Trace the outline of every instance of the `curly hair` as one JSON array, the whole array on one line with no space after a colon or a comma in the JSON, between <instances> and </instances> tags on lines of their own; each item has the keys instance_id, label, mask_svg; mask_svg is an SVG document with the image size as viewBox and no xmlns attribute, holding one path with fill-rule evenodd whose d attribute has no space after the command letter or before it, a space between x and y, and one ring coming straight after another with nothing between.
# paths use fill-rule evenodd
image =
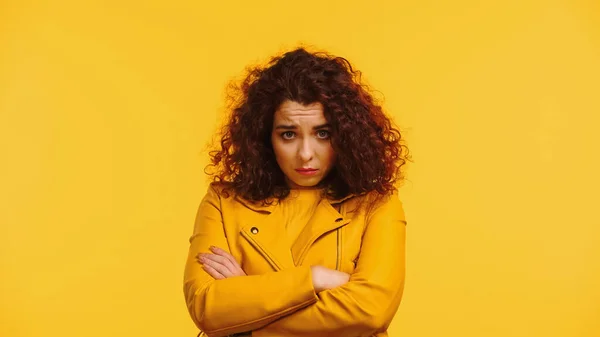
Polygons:
<instances>
[{"instance_id":1,"label":"curly hair","mask_svg":"<svg viewBox=\"0 0 600 337\"><path fill-rule=\"evenodd\" d=\"M213 182L223 185L225 193L231 191L249 201L269 204L275 199L282 200L289 195L290 189L276 160L271 142L271 135L275 112L284 101L289 100L306 105L319 101L323 106L325 118L331 126L331 143L337 157L334 167L321 183L329 197L340 198L353 194L358 195L374 192L381 197L392 193L396 184L404 178L401 168L409 159L407 146L403 145L400 131L396 129L369 92L367 86L361 83L361 72L353 69L351 63L344 58L333 56L325 52L309 52L303 48L298 48L273 58L264 66L247 67L247 73L241 84L231 83L228 108L231 114L221 131L219 149L210 152L211 162L204 171L211 177ZM212 167L214 172L207 172Z\"/></svg>"}]
</instances>

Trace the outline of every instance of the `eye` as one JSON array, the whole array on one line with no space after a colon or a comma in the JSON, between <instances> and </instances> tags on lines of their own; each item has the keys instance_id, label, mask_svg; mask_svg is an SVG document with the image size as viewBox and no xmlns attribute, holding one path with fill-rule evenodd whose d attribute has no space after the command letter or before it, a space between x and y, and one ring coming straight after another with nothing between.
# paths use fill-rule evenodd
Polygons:
<instances>
[{"instance_id":1,"label":"eye","mask_svg":"<svg viewBox=\"0 0 600 337\"><path fill-rule=\"evenodd\" d=\"M292 139L295 135L295 133L291 131L285 131L287 132L283 132L281 135L282 138L287 140Z\"/></svg>"},{"instance_id":2,"label":"eye","mask_svg":"<svg viewBox=\"0 0 600 337\"><path fill-rule=\"evenodd\" d=\"M317 131L317 137L323 139L328 139L330 136L330 132L327 130L321 130Z\"/></svg>"}]
</instances>

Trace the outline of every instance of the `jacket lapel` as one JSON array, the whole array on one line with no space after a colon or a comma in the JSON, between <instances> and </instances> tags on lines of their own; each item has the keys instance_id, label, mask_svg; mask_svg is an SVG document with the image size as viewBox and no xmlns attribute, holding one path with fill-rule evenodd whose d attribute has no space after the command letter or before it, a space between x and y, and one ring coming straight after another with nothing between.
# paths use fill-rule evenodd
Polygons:
<instances>
[{"instance_id":1,"label":"jacket lapel","mask_svg":"<svg viewBox=\"0 0 600 337\"><path fill-rule=\"evenodd\" d=\"M261 223L248 223L243 226L240 233L271 265L275 271L293 267L301 264L311 245L322 235L328 232L347 225L351 220L346 219L333 207L331 203L339 203L353 196L349 196L339 200L329 200L325 198L321 200L314 213L291 247L288 242L284 219L279 212L280 208L273 205L260 205L250 203L242 199L237 199L247 207L255 211L269 213Z\"/></svg>"},{"instance_id":2,"label":"jacket lapel","mask_svg":"<svg viewBox=\"0 0 600 337\"><path fill-rule=\"evenodd\" d=\"M346 219L336 210L334 208L327 199L323 199L317 207L314 214L301 232L291 248L294 265L301 265L310 247L321 235L347 225L350 221Z\"/></svg>"},{"instance_id":3,"label":"jacket lapel","mask_svg":"<svg viewBox=\"0 0 600 337\"><path fill-rule=\"evenodd\" d=\"M286 268L293 267L293 263L290 252L284 220L280 213L278 208L273 205L261 206L263 205L249 204L240 199L241 202L255 211L270 213L260 222L246 223L241 230L241 234L269 263L275 271L281 270Z\"/></svg>"}]
</instances>

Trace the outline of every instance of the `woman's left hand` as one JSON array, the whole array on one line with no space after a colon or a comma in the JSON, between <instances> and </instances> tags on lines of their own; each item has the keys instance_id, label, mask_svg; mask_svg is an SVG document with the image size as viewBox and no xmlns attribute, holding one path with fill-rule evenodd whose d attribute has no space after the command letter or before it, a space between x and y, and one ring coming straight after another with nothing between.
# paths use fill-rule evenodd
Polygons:
<instances>
[{"instance_id":1,"label":"woman's left hand","mask_svg":"<svg viewBox=\"0 0 600 337\"><path fill-rule=\"evenodd\" d=\"M213 254L209 253L199 253L196 257L197 261L202 264L205 271L215 279L223 279L238 276L247 276L233 256L224 250L217 247L211 246L210 249Z\"/></svg>"}]
</instances>

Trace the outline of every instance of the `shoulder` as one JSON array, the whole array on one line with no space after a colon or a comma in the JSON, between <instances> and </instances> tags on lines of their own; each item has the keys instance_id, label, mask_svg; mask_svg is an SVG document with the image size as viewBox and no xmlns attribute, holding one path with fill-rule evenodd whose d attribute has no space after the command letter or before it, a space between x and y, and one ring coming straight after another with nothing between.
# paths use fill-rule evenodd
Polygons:
<instances>
[{"instance_id":1,"label":"shoulder","mask_svg":"<svg viewBox=\"0 0 600 337\"><path fill-rule=\"evenodd\" d=\"M362 214L366 218L367 222L375 217L390 217L405 221L405 217L403 204L400 198L399 192L397 188L386 193L380 193L377 191L371 191L351 198L346 201L348 207Z\"/></svg>"},{"instance_id":2,"label":"shoulder","mask_svg":"<svg viewBox=\"0 0 600 337\"><path fill-rule=\"evenodd\" d=\"M209 185L202 199L202 204L209 204L215 206L213 207L221 208L221 205L224 200L227 199L227 193L225 184L220 183L216 182L209 183Z\"/></svg>"},{"instance_id":3,"label":"shoulder","mask_svg":"<svg viewBox=\"0 0 600 337\"><path fill-rule=\"evenodd\" d=\"M208 187L208 189L207 193L219 198L225 194L226 192L227 187L225 183L219 182L211 182Z\"/></svg>"},{"instance_id":4,"label":"shoulder","mask_svg":"<svg viewBox=\"0 0 600 337\"><path fill-rule=\"evenodd\" d=\"M205 198L216 203L218 203L221 208L229 208L234 210L249 209L255 211L272 211L272 209L275 205L274 203L256 202L250 201L237 194L231 186L225 183L219 182L212 182L209 186Z\"/></svg>"},{"instance_id":5,"label":"shoulder","mask_svg":"<svg viewBox=\"0 0 600 337\"><path fill-rule=\"evenodd\" d=\"M402 201L401 202L399 191L396 189L388 194L384 195L380 198L374 203L373 210L370 214L370 219L379 218L385 218L391 220L396 220L402 222L406 225L406 221L404 209Z\"/></svg>"}]
</instances>

